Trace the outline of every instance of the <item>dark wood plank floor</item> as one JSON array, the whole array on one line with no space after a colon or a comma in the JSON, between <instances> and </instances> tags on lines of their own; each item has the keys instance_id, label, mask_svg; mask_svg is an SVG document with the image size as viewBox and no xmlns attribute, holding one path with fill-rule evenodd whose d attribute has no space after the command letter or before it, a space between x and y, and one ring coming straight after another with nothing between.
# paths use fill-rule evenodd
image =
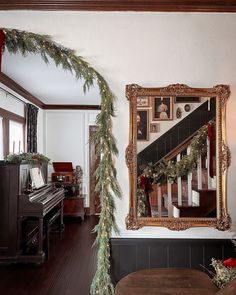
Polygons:
<instances>
[{"instance_id":1,"label":"dark wood plank floor","mask_svg":"<svg viewBox=\"0 0 236 295\"><path fill-rule=\"evenodd\" d=\"M99 220L96 216L85 217L85 222L72 220L66 222L65 231L61 241L56 234L51 236L50 243L50 255L49 260L40 266L29 264L20 264L4 266L0 265L0 294L13 295L85 295L89 295L89 288L96 269L96 259L97 249L92 247L95 238L95 234L91 234L91 231Z\"/></svg>"}]
</instances>

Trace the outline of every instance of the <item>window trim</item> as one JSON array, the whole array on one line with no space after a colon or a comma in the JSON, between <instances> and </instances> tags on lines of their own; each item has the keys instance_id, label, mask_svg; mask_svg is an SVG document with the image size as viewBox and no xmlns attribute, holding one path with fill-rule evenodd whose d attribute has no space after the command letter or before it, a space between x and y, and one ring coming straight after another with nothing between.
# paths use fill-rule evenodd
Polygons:
<instances>
[{"instance_id":1,"label":"window trim","mask_svg":"<svg viewBox=\"0 0 236 295\"><path fill-rule=\"evenodd\" d=\"M23 124L23 139L24 137L23 146L24 151L25 149L25 134L26 118L18 115L2 108L0 108L0 115L3 119L2 118L3 132L3 156L6 157L9 153L9 129L10 121L14 121Z\"/></svg>"}]
</instances>

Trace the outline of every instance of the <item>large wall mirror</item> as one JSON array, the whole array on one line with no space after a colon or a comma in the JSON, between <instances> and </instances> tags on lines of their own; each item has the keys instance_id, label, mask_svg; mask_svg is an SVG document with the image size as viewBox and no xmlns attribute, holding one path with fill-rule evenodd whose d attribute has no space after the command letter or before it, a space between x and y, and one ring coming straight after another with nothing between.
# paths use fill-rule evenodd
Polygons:
<instances>
[{"instance_id":1,"label":"large wall mirror","mask_svg":"<svg viewBox=\"0 0 236 295\"><path fill-rule=\"evenodd\" d=\"M126 221L127 229L138 229L144 226L162 226L174 230L183 230L195 226L207 226L214 227L220 230L226 230L230 228L231 221L227 209L227 171L230 161L230 153L227 145L225 124L226 118L226 103L231 91L227 85L218 85L212 88L193 88L180 84L171 85L161 88L145 88L132 84L126 86L126 95L130 104L130 133L129 144L126 151L126 159L130 177L130 209Z\"/></svg>"}]
</instances>

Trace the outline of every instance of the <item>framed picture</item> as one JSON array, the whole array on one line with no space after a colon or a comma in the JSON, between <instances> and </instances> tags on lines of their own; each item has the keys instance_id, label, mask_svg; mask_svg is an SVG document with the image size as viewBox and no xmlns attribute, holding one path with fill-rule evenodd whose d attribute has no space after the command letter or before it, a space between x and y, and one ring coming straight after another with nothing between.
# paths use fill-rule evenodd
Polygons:
<instances>
[{"instance_id":1,"label":"framed picture","mask_svg":"<svg viewBox=\"0 0 236 295\"><path fill-rule=\"evenodd\" d=\"M152 111L153 115L153 120L159 121L172 120L173 120L173 97L153 97Z\"/></svg>"},{"instance_id":2,"label":"framed picture","mask_svg":"<svg viewBox=\"0 0 236 295\"><path fill-rule=\"evenodd\" d=\"M182 96L176 96L175 99L175 103L188 103L186 102L195 103L199 103L200 101L200 97Z\"/></svg>"},{"instance_id":3,"label":"framed picture","mask_svg":"<svg viewBox=\"0 0 236 295\"><path fill-rule=\"evenodd\" d=\"M137 107L148 107L150 106L149 97L137 97Z\"/></svg>"},{"instance_id":4,"label":"framed picture","mask_svg":"<svg viewBox=\"0 0 236 295\"><path fill-rule=\"evenodd\" d=\"M149 139L149 110L137 110L137 141L148 141Z\"/></svg>"},{"instance_id":5,"label":"framed picture","mask_svg":"<svg viewBox=\"0 0 236 295\"><path fill-rule=\"evenodd\" d=\"M155 133L159 132L159 124L157 123L150 123L150 133Z\"/></svg>"}]
</instances>

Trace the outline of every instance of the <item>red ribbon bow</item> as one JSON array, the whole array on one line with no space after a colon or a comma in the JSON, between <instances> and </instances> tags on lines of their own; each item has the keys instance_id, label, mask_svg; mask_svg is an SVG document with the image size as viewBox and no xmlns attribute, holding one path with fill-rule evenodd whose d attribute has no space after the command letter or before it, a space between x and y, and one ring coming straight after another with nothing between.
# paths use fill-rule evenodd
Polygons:
<instances>
[{"instance_id":1,"label":"red ribbon bow","mask_svg":"<svg viewBox=\"0 0 236 295\"><path fill-rule=\"evenodd\" d=\"M3 48L5 41L5 35L2 29L0 31L0 73L1 71L2 57Z\"/></svg>"},{"instance_id":2,"label":"red ribbon bow","mask_svg":"<svg viewBox=\"0 0 236 295\"><path fill-rule=\"evenodd\" d=\"M232 267L236 267L236 259L234 258L228 258L227 260L223 261L224 266L234 268Z\"/></svg>"},{"instance_id":3,"label":"red ribbon bow","mask_svg":"<svg viewBox=\"0 0 236 295\"><path fill-rule=\"evenodd\" d=\"M208 136L210 148L210 160L209 171L210 177L212 177L213 178L215 173L214 172L214 165L215 149L215 133L214 126L212 124L208 123Z\"/></svg>"}]
</instances>

